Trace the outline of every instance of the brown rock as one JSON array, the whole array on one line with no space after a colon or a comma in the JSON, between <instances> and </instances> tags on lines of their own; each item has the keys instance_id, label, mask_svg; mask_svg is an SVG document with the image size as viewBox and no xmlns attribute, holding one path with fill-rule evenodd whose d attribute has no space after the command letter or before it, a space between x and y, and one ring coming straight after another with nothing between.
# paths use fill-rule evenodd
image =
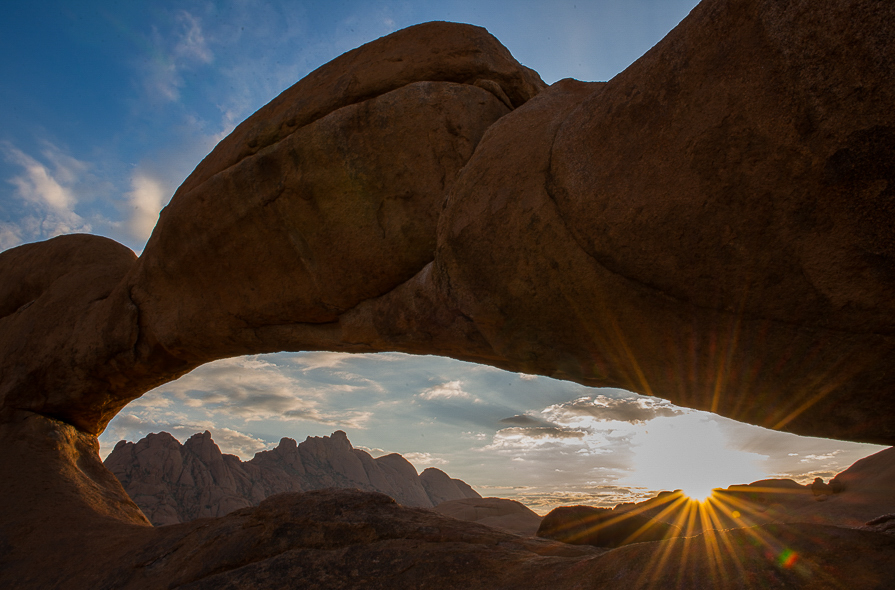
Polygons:
<instances>
[{"instance_id":1,"label":"brown rock","mask_svg":"<svg viewBox=\"0 0 895 590\"><path fill-rule=\"evenodd\" d=\"M106 239L88 236L66 237L1 253L0 272L16 287L2 298L7 317L0 318L0 355L16 370L4 372L0 388L0 403L57 417L97 435L120 408L149 389L214 358L247 353L253 349L320 348L306 339L331 341L339 316L364 300L381 295L413 276L434 257L437 219L445 197L489 125L544 87L535 73L518 64L485 29L450 23L429 23L372 42L313 72L241 125L211 153L175 194L136 268L132 252Z\"/></svg>"},{"instance_id":2,"label":"brown rock","mask_svg":"<svg viewBox=\"0 0 895 590\"><path fill-rule=\"evenodd\" d=\"M680 491L660 493L657 497L638 503L619 504L612 512L612 516L628 512L680 527L686 537L713 529L719 530L766 525L770 523L806 523L853 527L861 527L879 515L895 512L895 456L892 449L887 449L857 462L822 487L816 484L802 485L788 479L770 479L716 490L706 503L701 505L687 498Z\"/></svg>"},{"instance_id":3,"label":"brown rock","mask_svg":"<svg viewBox=\"0 0 895 590\"><path fill-rule=\"evenodd\" d=\"M74 424L88 434L98 434L97 424L106 424L128 401L120 398L120 390L131 367L132 358L123 360L131 353L139 332L136 306L109 298L136 262L136 256L127 248L109 239L86 235L69 235L0 252L0 354L2 369L0 373L0 408L30 410ZM152 379L161 384L166 379L156 374ZM78 407L76 420L72 414L72 407Z\"/></svg>"},{"instance_id":4,"label":"brown rock","mask_svg":"<svg viewBox=\"0 0 895 590\"><path fill-rule=\"evenodd\" d=\"M829 484L830 491L839 491L823 497L824 501L814 506L805 506L793 515L783 520L787 522L799 521L850 526L858 526L880 515L895 512L895 448L889 448L860 460L834 477Z\"/></svg>"},{"instance_id":5,"label":"brown rock","mask_svg":"<svg viewBox=\"0 0 895 590\"><path fill-rule=\"evenodd\" d=\"M885 587L895 573L895 538L875 532L814 525L770 525L754 529L740 529L658 543L638 543L612 550L564 544L500 532L492 528L441 516L431 511L400 506L384 495L348 490L327 490L274 496L257 507L240 510L225 517L156 528L118 525L99 535L97 529L61 527L49 543L63 543L71 549L47 559L45 554L23 555L18 545L0 554L0 578L6 587L25 588L55 587L136 589L157 588L237 588L253 590L294 587L311 588L368 589L436 587L499 590L518 588L562 590L586 587L641 588L698 587L727 588L800 588L832 586L845 579L856 590ZM31 571L9 566L25 558L33 564Z\"/></svg>"},{"instance_id":6,"label":"brown rock","mask_svg":"<svg viewBox=\"0 0 895 590\"><path fill-rule=\"evenodd\" d=\"M886 236L894 214L886 204L887 152L892 89L886 24L893 8L866 0L781 7L766 0L738 0L734 5L709 0L637 63L607 84L561 83L524 104L540 88L536 75L516 63L482 29L442 23L427 24L374 42L315 72L247 121L214 151L172 199L139 261L101 238L68 239L4 253L0 265L19 278L66 248L91 272L38 273L31 287L12 293L0 329L0 351L11 368L0 385L3 404L58 417L94 434L131 398L208 360L238 354L285 349L388 350L441 354L598 385L622 386L759 425L874 442L895 442L891 411L893 337L891 293L893 260ZM442 37L467 50L411 52ZM28 308L16 303L33 290L36 297ZM391 61L394 51L410 51L403 61Z\"/></svg>"},{"instance_id":7,"label":"brown rock","mask_svg":"<svg viewBox=\"0 0 895 590\"><path fill-rule=\"evenodd\" d=\"M862 1L786 2L741 0L703 2L661 43L609 83L588 87L562 81L493 125L458 180L439 224L439 247L426 289L446 284L463 317L470 317L503 366L599 385L616 385L766 427L880 443L895 442L895 424L883 418L895 411L894 398L870 392L894 391L895 323L895 238L890 176L895 144L888 138L895 126L891 29L894 6Z\"/></svg>"},{"instance_id":8,"label":"brown rock","mask_svg":"<svg viewBox=\"0 0 895 590\"><path fill-rule=\"evenodd\" d=\"M878 517L868 522L862 529L893 535L895 535L895 513L890 513Z\"/></svg>"},{"instance_id":9,"label":"brown rock","mask_svg":"<svg viewBox=\"0 0 895 590\"><path fill-rule=\"evenodd\" d=\"M321 68L246 121L203 162L174 196L139 261L125 248L97 236L66 236L0 253L0 492L0 581L7 587L146 587L149 578L166 587L188 584L278 586L303 574L330 587L418 586L424 582L469 587L570 587L586 575L589 584L642 586L752 585L882 587L894 578L891 536L815 525L786 525L630 546L575 564L501 546L498 537L485 537L496 549L452 552L457 537L432 537L411 526L378 544L377 526L313 527L286 543L278 541L293 508L257 509L197 525L152 529L96 456L96 436L130 399L213 358L278 350L395 351L442 355L597 385L620 386L759 425L806 434L892 444L895 440L895 298L895 216L892 163L895 158L895 63L892 52L895 3L863 0L704 0L666 39L605 85L561 82L535 97L541 83L481 28L442 23L416 27L373 42ZM358 474L367 464L360 458L342 466Z\"/></svg>"},{"instance_id":10,"label":"brown rock","mask_svg":"<svg viewBox=\"0 0 895 590\"><path fill-rule=\"evenodd\" d=\"M617 547L633 543L659 541L681 536L682 532L679 527L645 516L637 511L617 511L591 506L569 506L555 508L543 518L537 531L537 536L578 545L592 545L598 547Z\"/></svg>"},{"instance_id":11,"label":"brown rock","mask_svg":"<svg viewBox=\"0 0 895 590\"><path fill-rule=\"evenodd\" d=\"M500 498L465 498L456 500L449 500L436 505L434 510L443 515L488 526L513 533L531 536L535 535L543 518L517 501Z\"/></svg>"},{"instance_id":12,"label":"brown rock","mask_svg":"<svg viewBox=\"0 0 895 590\"><path fill-rule=\"evenodd\" d=\"M256 505L271 495L328 488L350 488L385 493L405 505L415 507L431 507L443 501L481 497L462 480L453 479L437 469L437 485L432 485L433 475L428 469L418 476L415 468L398 453L374 459L367 452L353 448L344 431L336 431L331 437L309 437L298 446L293 439L283 438L275 449L259 452L251 461L243 462L236 456L223 454L207 432L191 436L183 446L168 433L151 434L135 443L120 441L104 462L153 525L165 525L225 515L237 509Z\"/></svg>"},{"instance_id":13,"label":"brown rock","mask_svg":"<svg viewBox=\"0 0 895 590\"><path fill-rule=\"evenodd\" d=\"M434 507L446 501L464 498L480 498L481 496L462 480L449 478L450 476L437 468L429 467L420 474L419 478L428 496L431 500Z\"/></svg>"},{"instance_id":14,"label":"brown rock","mask_svg":"<svg viewBox=\"0 0 895 590\"><path fill-rule=\"evenodd\" d=\"M375 465L382 474L384 479L390 482L395 494L396 500L407 505L429 507L434 505L425 490L413 465L397 452L374 459Z\"/></svg>"}]
</instances>

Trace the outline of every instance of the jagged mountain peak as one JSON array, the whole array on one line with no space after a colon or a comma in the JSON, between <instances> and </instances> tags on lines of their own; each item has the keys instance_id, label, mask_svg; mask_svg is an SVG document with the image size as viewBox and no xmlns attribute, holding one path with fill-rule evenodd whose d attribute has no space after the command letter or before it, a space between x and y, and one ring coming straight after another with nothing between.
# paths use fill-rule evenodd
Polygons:
<instances>
[{"instance_id":1,"label":"jagged mountain peak","mask_svg":"<svg viewBox=\"0 0 895 590\"><path fill-rule=\"evenodd\" d=\"M416 468L400 454L395 453L374 459L369 453L353 447L344 431L339 430L328 436L308 437L301 444L285 436L274 449L259 451L251 460L244 462L234 455L223 454L208 430L192 435L183 445L167 432L150 434L135 443L120 441L104 462L153 524L160 525L189 521L196 518L221 516L239 508L254 506L272 494L330 488L352 488L388 494L405 506L432 507L444 501L480 497L468 484L434 468L429 468L418 474Z\"/></svg>"}]
</instances>

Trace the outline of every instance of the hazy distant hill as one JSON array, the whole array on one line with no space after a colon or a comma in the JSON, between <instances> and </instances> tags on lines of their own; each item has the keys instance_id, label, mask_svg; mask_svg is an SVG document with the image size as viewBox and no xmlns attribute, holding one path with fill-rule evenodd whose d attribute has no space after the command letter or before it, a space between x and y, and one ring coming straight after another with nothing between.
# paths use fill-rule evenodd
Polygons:
<instances>
[{"instance_id":1,"label":"hazy distant hill","mask_svg":"<svg viewBox=\"0 0 895 590\"><path fill-rule=\"evenodd\" d=\"M364 451L353 448L344 432L336 431L329 437L309 437L299 445L291 438L283 438L275 449L257 453L251 461L243 462L234 455L222 454L207 431L193 436L182 445L169 433L150 434L136 443L120 441L103 462L116 476L131 497L155 525L173 524L198 518L222 516L236 509L252 506L271 495L284 492L297 492L328 488L354 488L385 493L407 506L432 507L444 501L480 497L471 487L435 468L428 468L418 475L414 466L398 453L375 458Z\"/></svg>"}]
</instances>

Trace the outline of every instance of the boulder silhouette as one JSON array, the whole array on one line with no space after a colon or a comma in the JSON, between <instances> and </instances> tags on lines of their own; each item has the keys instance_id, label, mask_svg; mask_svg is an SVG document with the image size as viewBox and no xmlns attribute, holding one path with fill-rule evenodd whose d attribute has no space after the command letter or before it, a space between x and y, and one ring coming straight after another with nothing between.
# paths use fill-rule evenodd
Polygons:
<instances>
[{"instance_id":1,"label":"boulder silhouette","mask_svg":"<svg viewBox=\"0 0 895 590\"><path fill-rule=\"evenodd\" d=\"M509 499L488 497L490 498L469 498L450 500L438 504L434 509L438 513L455 518L486 525L491 527L524 535L535 535L540 525L542 518L536 513L519 502Z\"/></svg>"},{"instance_id":2,"label":"boulder silhouette","mask_svg":"<svg viewBox=\"0 0 895 590\"><path fill-rule=\"evenodd\" d=\"M555 508L543 518L537 531L537 536L576 545L591 545L599 547L617 547L632 543L659 541L681 535L681 530L676 526L645 516L634 511L619 511L589 506L565 506Z\"/></svg>"}]
</instances>

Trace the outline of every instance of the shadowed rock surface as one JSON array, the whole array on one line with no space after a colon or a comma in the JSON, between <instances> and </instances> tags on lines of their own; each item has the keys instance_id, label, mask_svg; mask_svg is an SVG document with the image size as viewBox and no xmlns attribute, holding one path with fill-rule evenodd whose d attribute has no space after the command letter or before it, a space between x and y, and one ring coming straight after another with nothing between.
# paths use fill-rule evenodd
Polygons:
<instances>
[{"instance_id":1,"label":"shadowed rock surface","mask_svg":"<svg viewBox=\"0 0 895 590\"><path fill-rule=\"evenodd\" d=\"M7 586L44 587L68 581L85 588L208 585L277 587L305 571L310 587L369 587L351 574L381 574L380 546L325 539L380 539L333 529L310 541L275 535L281 513L260 507L203 523L153 529L98 459L96 437L129 400L214 358L282 350L385 351L436 354L596 385L619 386L750 423L805 434L887 444L895 443L895 229L895 55L895 3L869 0L704 0L674 31L609 83L560 82L548 88L482 28L446 23L418 25L365 45L321 67L243 123L200 164L167 205L140 259L122 245L94 236L64 236L0 253L0 567L0 582ZM424 579L458 587L537 587L577 587L582 579L615 587L834 586L878 588L893 580L892 539L889 535L817 525L772 525L704 537L631 545L560 567L522 550L515 564L500 541L477 543L472 561L451 557L456 537L437 537L436 545L402 541L390 587L419 586ZM796 560L767 561L777 548L803 556ZM324 558L318 547L338 547Z\"/></svg>"},{"instance_id":2,"label":"shadowed rock surface","mask_svg":"<svg viewBox=\"0 0 895 590\"><path fill-rule=\"evenodd\" d=\"M611 509L580 506L557 508L544 517L538 536L570 543L610 546L642 541L665 530L672 536L693 536L709 531L752 527L783 523L808 523L850 527L889 532L892 526L886 515L895 512L895 448L889 448L860 460L839 474L823 487L830 493L817 494L815 484L801 485L789 479L767 479L717 490L705 501L700 503L689 498L680 491L659 493L656 497L637 503L622 503Z\"/></svg>"},{"instance_id":3,"label":"shadowed rock surface","mask_svg":"<svg viewBox=\"0 0 895 590\"><path fill-rule=\"evenodd\" d=\"M617 511L604 508L588 506L568 506L554 509L543 518L537 531L538 537L579 545L590 545L598 547L617 547L632 543L659 541L681 536L682 532L679 527L640 514L636 511Z\"/></svg>"},{"instance_id":4,"label":"shadowed rock surface","mask_svg":"<svg viewBox=\"0 0 895 590\"><path fill-rule=\"evenodd\" d=\"M192 436L182 445L168 433L151 434L135 443L120 441L104 462L153 525L174 524L200 518L223 516L239 508L250 507L275 494L331 488L353 488L384 493L404 505L414 507L432 507L444 501L481 497L471 487L437 469L429 468L418 476L415 468L398 453L373 459L366 451L353 448L344 431L337 431L330 437L309 437L299 445L291 438L283 438L275 449L258 452L253 459L243 462L235 455L223 454L206 431Z\"/></svg>"},{"instance_id":5,"label":"shadowed rock surface","mask_svg":"<svg viewBox=\"0 0 895 590\"><path fill-rule=\"evenodd\" d=\"M490 498L469 498L445 501L434 508L435 511L446 516L480 524L519 534L533 536L537 531L542 519L539 515L519 502L508 499Z\"/></svg>"}]
</instances>

